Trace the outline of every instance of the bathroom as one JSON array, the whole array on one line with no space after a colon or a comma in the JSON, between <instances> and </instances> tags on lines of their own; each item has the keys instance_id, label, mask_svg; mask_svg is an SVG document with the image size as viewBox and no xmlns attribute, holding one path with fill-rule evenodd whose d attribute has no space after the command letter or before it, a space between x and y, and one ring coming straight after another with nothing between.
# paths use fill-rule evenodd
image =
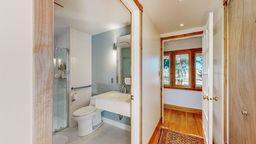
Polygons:
<instances>
[{"instance_id":1,"label":"bathroom","mask_svg":"<svg viewBox=\"0 0 256 144\"><path fill-rule=\"evenodd\" d=\"M130 13L122 3L118 0L111 0L105 1L97 0L93 1L81 0L74 1L62 0L55 1L54 34L54 80L53 103L53 144L80 144L89 143L105 144L109 143L128 144L131 140L131 114L130 110L131 76L131 51L130 36L131 30Z\"/></svg>"}]
</instances>

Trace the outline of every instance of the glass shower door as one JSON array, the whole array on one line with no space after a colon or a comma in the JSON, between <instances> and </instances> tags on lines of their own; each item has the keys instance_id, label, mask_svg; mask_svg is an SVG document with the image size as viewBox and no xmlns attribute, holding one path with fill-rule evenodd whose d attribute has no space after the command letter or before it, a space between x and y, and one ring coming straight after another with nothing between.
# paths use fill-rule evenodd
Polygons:
<instances>
[{"instance_id":1,"label":"glass shower door","mask_svg":"<svg viewBox=\"0 0 256 144\"><path fill-rule=\"evenodd\" d=\"M69 51L68 49L64 48L55 48L54 51L54 81L53 100L53 132L57 132L68 127L68 123L69 115L68 116L69 108L69 102L68 79Z\"/></svg>"}]
</instances>

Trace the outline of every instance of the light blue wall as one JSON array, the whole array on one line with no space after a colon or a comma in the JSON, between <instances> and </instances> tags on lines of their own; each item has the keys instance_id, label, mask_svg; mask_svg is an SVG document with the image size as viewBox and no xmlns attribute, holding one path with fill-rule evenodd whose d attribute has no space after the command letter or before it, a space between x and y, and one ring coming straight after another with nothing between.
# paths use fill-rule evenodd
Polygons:
<instances>
[{"instance_id":1,"label":"light blue wall","mask_svg":"<svg viewBox=\"0 0 256 144\"><path fill-rule=\"evenodd\" d=\"M127 26L122 28L98 34L92 36L92 94L94 95L113 90L119 90L120 86L117 82L116 77L117 79L117 73L116 62L114 62L113 53L113 46L116 41L118 37L130 34L131 27ZM102 114L102 116L125 124L129 124L130 126L130 118L126 117L125 117L121 120L119 120L119 116L116 114L105 111ZM113 79L113 83L112 84L111 79Z\"/></svg>"}]
</instances>

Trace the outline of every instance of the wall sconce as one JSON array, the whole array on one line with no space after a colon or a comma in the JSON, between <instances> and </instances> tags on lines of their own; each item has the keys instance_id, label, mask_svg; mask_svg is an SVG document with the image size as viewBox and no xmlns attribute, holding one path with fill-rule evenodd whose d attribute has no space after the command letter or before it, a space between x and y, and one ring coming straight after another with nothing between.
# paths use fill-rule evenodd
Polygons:
<instances>
[{"instance_id":1,"label":"wall sconce","mask_svg":"<svg viewBox=\"0 0 256 144\"><path fill-rule=\"evenodd\" d=\"M113 45L113 64L116 65L117 61L117 47L115 42Z\"/></svg>"}]
</instances>

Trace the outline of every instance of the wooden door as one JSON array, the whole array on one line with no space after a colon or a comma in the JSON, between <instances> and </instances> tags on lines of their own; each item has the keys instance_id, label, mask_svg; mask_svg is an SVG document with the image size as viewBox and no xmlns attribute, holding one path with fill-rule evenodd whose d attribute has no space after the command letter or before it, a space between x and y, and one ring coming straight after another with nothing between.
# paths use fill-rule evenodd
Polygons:
<instances>
[{"instance_id":1,"label":"wooden door","mask_svg":"<svg viewBox=\"0 0 256 144\"><path fill-rule=\"evenodd\" d=\"M229 109L229 144L252 144L256 142L256 0L231 0L228 6L228 75Z\"/></svg>"},{"instance_id":2,"label":"wooden door","mask_svg":"<svg viewBox=\"0 0 256 144\"><path fill-rule=\"evenodd\" d=\"M209 15L209 16L205 31L204 30L203 41L203 89L202 87L203 95L203 100L202 107L203 115L202 113L203 119L203 127L205 139L206 144L212 144L213 140L213 15L212 11Z\"/></svg>"}]
</instances>

